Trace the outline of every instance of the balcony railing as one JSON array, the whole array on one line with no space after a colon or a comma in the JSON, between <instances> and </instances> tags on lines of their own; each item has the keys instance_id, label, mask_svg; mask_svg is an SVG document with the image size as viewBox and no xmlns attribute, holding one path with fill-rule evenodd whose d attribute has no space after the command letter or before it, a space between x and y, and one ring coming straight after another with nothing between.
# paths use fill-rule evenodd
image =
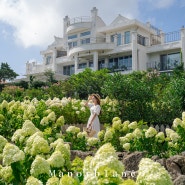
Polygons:
<instances>
[{"instance_id":1,"label":"balcony railing","mask_svg":"<svg viewBox=\"0 0 185 185\"><path fill-rule=\"evenodd\" d=\"M165 43L173 42L181 40L181 32L179 31L173 31L175 32L164 33L166 34L151 35L150 40L151 45L156 45L160 44Z\"/></svg>"},{"instance_id":2,"label":"balcony railing","mask_svg":"<svg viewBox=\"0 0 185 185\"><path fill-rule=\"evenodd\" d=\"M175 32L166 33L165 36L164 41L165 43L177 41L181 40L181 35L180 31L173 31Z\"/></svg>"},{"instance_id":3,"label":"balcony railing","mask_svg":"<svg viewBox=\"0 0 185 185\"><path fill-rule=\"evenodd\" d=\"M83 16L81 17L77 17L70 19L69 23L68 21L68 26L69 26L73 24L87 22L91 22L91 17L87 16Z\"/></svg>"},{"instance_id":4,"label":"balcony railing","mask_svg":"<svg viewBox=\"0 0 185 185\"><path fill-rule=\"evenodd\" d=\"M175 69L179 64L177 61L169 62L170 61L162 62L158 61L154 61L152 62L148 62L147 65L147 69L151 69L155 70L154 69L161 72L167 71L171 71Z\"/></svg>"}]
</instances>

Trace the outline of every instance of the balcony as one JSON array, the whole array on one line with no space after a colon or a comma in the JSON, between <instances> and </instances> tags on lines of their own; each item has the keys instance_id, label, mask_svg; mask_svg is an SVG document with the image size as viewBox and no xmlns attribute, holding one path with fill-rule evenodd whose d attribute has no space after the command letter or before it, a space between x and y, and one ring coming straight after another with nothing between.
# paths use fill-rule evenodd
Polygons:
<instances>
[{"instance_id":1,"label":"balcony","mask_svg":"<svg viewBox=\"0 0 185 185\"><path fill-rule=\"evenodd\" d=\"M83 52L87 52L101 50L110 50L114 49L115 45L114 43L108 42L107 42L105 37L89 37L91 38L86 38L86 42L85 42L81 40L81 42L77 44L77 46L69 48L69 50L68 55L70 56L76 53Z\"/></svg>"},{"instance_id":2,"label":"balcony","mask_svg":"<svg viewBox=\"0 0 185 185\"><path fill-rule=\"evenodd\" d=\"M175 31L173 32L163 34L165 33L163 33L159 35L152 35L150 39L150 46L148 48L147 53L152 53L162 51L173 50L182 48L181 47L181 32L179 31Z\"/></svg>"},{"instance_id":3,"label":"balcony","mask_svg":"<svg viewBox=\"0 0 185 185\"><path fill-rule=\"evenodd\" d=\"M67 34L72 34L70 33L82 31L88 29L92 28L91 27L91 17L85 16L81 17L77 17L69 20L67 30Z\"/></svg>"}]
</instances>

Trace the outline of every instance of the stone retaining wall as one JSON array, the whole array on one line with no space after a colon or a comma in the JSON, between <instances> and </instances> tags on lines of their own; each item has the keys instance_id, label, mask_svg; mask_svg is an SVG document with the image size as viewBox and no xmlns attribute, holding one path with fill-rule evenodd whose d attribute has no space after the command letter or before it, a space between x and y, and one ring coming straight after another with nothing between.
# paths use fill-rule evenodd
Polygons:
<instances>
[{"instance_id":1,"label":"stone retaining wall","mask_svg":"<svg viewBox=\"0 0 185 185\"><path fill-rule=\"evenodd\" d=\"M174 185L185 185L185 152L184 152L180 155L176 155L167 159L163 158L160 158L156 156L153 156L152 159L153 160L160 163L168 171L172 178ZM125 167L125 171L128 172L134 172L135 175L136 173L136 176L131 176L128 178L131 178L136 179L138 169L138 165L141 159L145 157L146 155L146 153L142 152L132 152L134 153L126 152L117 152L118 158L121 162L122 161ZM72 160L77 156L81 158L81 159L85 159L88 156L93 156L94 154L94 152L93 151L83 152L84 151L71 150L71 160Z\"/></svg>"}]
</instances>

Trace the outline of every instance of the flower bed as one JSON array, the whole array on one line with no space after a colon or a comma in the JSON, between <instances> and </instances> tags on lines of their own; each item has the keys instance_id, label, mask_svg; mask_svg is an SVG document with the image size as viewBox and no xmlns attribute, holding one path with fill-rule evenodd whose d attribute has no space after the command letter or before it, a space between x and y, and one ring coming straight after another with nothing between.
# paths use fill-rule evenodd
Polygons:
<instances>
[{"instance_id":1,"label":"flower bed","mask_svg":"<svg viewBox=\"0 0 185 185\"><path fill-rule=\"evenodd\" d=\"M98 138L88 138L87 133L82 131L77 127L71 125L67 128L65 133L61 133L61 127L75 116L76 121L82 119L86 120L86 115L88 111L82 109L84 106L84 101L72 99L58 99L43 101L39 101L35 99L31 101L17 102L13 101L8 103L5 100L0 106L0 184L15 184L19 183L28 185L39 184L82 184L89 185L93 182L96 184L151 184L150 183L168 185L172 184L168 172L158 164L148 159L141 160L139 167L138 176L135 182L131 180L126 181L122 179L122 173L124 173L124 165L119 161L115 151L145 151L148 157L155 155L162 157L168 157L182 152L185 148L185 113L182 114L182 119L176 118L173 123L173 129L166 128L165 133L156 131L153 127L149 127L143 121L137 122L122 121L119 117L114 117L111 124L106 124L104 129L98 133ZM84 162L80 159L70 160L71 150L75 149L83 151L94 151L94 157L87 157ZM106 98L104 104L106 108L114 109L117 102ZM155 178L148 178L148 170L154 175ZM78 115L82 115L84 111L84 117L78 117ZM155 169L161 169L158 174ZM76 111L82 111L82 114L80 114ZM94 168L98 175L94 174ZM144 168L148 169L146 171L141 170ZM68 175L70 171L73 176ZM89 172L90 176L85 175Z\"/></svg>"}]
</instances>

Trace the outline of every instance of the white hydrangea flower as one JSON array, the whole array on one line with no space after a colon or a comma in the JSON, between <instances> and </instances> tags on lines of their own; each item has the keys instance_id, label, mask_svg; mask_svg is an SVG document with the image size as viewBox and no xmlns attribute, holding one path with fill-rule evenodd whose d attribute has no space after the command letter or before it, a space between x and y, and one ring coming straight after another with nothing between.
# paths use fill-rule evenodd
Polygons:
<instances>
[{"instance_id":1,"label":"white hydrangea flower","mask_svg":"<svg viewBox=\"0 0 185 185\"><path fill-rule=\"evenodd\" d=\"M54 176L54 177L49 178L46 183L46 185L59 185L60 180L59 179L59 178Z\"/></svg>"},{"instance_id":2,"label":"white hydrangea flower","mask_svg":"<svg viewBox=\"0 0 185 185\"><path fill-rule=\"evenodd\" d=\"M60 151L56 151L50 156L49 160L48 158L47 160L51 167L58 168L63 167L65 162L64 158Z\"/></svg>"},{"instance_id":3,"label":"white hydrangea flower","mask_svg":"<svg viewBox=\"0 0 185 185\"><path fill-rule=\"evenodd\" d=\"M137 128L137 122L135 121L133 122L131 122L128 126L129 129L133 129L133 130Z\"/></svg>"},{"instance_id":4,"label":"white hydrangea flower","mask_svg":"<svg viewBox=\"0 0 185 185\"><path fill-rule=\"evenodd\" d=\"M97 184L103 179L107 179L107 183L108 185L110 181L111 183L111 179L107 178L105 178L105 174L104 172L101 176L95 175L95 172L100 173L105 170L110 169L115 172L117 173L116 181L117 179L118 184L123 181L121 176L123 171L124 171L124 167L122 163L118 160L118 155L117 157L116 152L112 145L110 143L106 143L108 144L105 144L101 147L99 149L96 153L94 157L87 157L84 162L84 166L83 170L84 176L84 181L86 185Z\"/></svg>"},{"instance_id":5,"label":"white hydrangea flower","mask_svg":"<svg viewBox=\"0 0 185 185\"><path fill-rule=\"evenodd\" d=\"M77 116L79 113L80 115L80 111L76 111Z\"/></svg>"},{"instance_id":6,"label":"white hydrangea flower","mask_svg":"<svg viewBox=\"0 0 185 185\"><path fill-rule=\"evenodd\" d=\"M82 106L80 110L83 112L87 111L86 110L86 109L83 105L83 108Z\"/></svg>"},{"instance_id":7,"label":"white hydrangea flower","mask_svg":"<svg viewBox=\"0 0 185 185\"><path fill-rule=\"evenodd\" d=\"M54 148L55 149L57 145L61 143L64 144L64 143L63 139L59 138L58 139L54 141L54 142L50 144L51 148Z\"/></svg>"},{"instance_id":8,"label":"white hydrangea flower","mask_svg":"<svg viewBox=\"0 0 185 185\"><path fill-rule=\"evenodd\" d=\"M124 144L129 142L130 140L125 136L123 137L119 137L120 143L121 145L125 145Z\"/></svg>"},{"instance_id":9,"label":"white hydrangea flower","mask_svg":"<svg viewBox=\"0 0 185 185\"><path fill-rule=\"evenodd\" d=\"M56 118L55 112L51 111L53 112L49 113L48 117L47 115L48 120L53 122L57 119Z\"/></svg>"},{"instance_id":10,"label":"white hydrangea flower","mask_svg":"<svg viewBox=\"0 0 185 185\"><path fill-rule=\"evenodd\" d=\"M64 116L61 116L57 119L56 124L58 126L63 126L65 122Z\"/></svg>"},{"instance_id":11,"label":"white hydrangea flower","mask_svg":"<svg viewBox=\"0 0 185 185\"><path fill-rule=\"evenodd\" d=\"M24 150L25 152L26 153L27 153L34 156L41 153L48 153L50 150L50 148L48 144L47 139L46 141L43 137L43 134L40 132L36 132L36 133L29 137L29 138L26 142L26 146Z\"/></svg>"},{"instance_id":12,"label":"white hydrangea flower","mask_svg":"<svg viewBox=\"0 0 185 185\"><path fill-rule=\"evenodd\" d=\"M77 138L83 139L81 138L85 137L86 139L87 135L88 137L87 132L83 131L84 132L80 132L77 134Z\"/></svg>"},{"instance_id":13,"label":"white hydrangea flower","mask_svg":"<svg viewBox=\"0 0 185 185\"><path fill-rule=\"evenodd\" d=\"M185 121L185 112L182 112L182 120Z\"/></svg>"},{"instance_id":14,"label":"white hydrangea flower","mask_svg":"<svg viewBox=\"0 0 185 185\"><path fill-rule=\"evenodd\" d=\"M0 167L0 179L2 179L6 182L10 180L9 179L13 178L13 171L11 167L12 166L9 166L1 167L1 164Z\"/></svg>"},{"instance_id":15,"label":"white hydrangea flower","mask_svg":"<svg viewBox=\"0 0 185 185\"><path fill-rule=\"evenodd\" d=\"M123 148L127 151L129 151L131 146L130 143L125 143L124 145L123 143Z\"/></svg>"},{"instance_id":16,"label":"white hydrangea flower","mask_svg":"<svg viewBox=\"0 0 185 185\"><path fill-rule=\"evenodd\" d=\"M176 143L180 138L180 136L175 132L170 134L170 138L172 141L172 142Z\"/></svg>"},{"instance_id":17,"label":"white hydrangea flower","mask_svg":"<svg viewBox=\"0 0 185 185\"><path fill-rule=\"evenodd\" d=\"M113 136L115 132L116 131L112 128L108 128L105 133L104 137L104 141L107 142L108 142L113 139Z\"/></svg>"},{"instance_id":18,"label":"white hydrangea flower","mask_svg":"<svg viewBox=\"0 0 185 185\"><path fill-rule=\"evenodd\" d=\"M0 154L3 150L3 149L8 141L2 136L0 134Z\"/></svg>"},{"instance_id":19,"label":"white hydrangea flower","mask_svg":"<svg viewBox=\"0 0 185 185\"><path fill-rule=\"evenodd\" d=\"M43 117L41 121L40 122L41 125L45 126L49 124L49 120L48 117Z\"/></svg>"},{"instance_id":20,"label":"white hydrangea flower","mask_svg":"<svg viewBox=\"0 0 185 185\"><path fill-rule=\"evenodd\" d=\"M91 137L87 139L87 145L89 145L91 147L96 146L94 145L98 144L99 140L97 139L99 138Z\"/></svg>"},{"instance_id":21,"label":"white hydrangea flower","mask_svg":"<svg viewBox=\"0 0 185 185\"><path fill-rule=\"evenodd\" d=\"M27 181L26 185L43 185L43 183L39 180L36 178L32 176L30 176L27 180Z\"/></svg>"},{"instance_id":22,"label":"white hydrangea flower","mask_svg":"<svg viewBox=\"0 0 185 185\"><path fill-rule=\"evenodd\" d=\"M178 126L179 124L181 127L182 124L182 120L178 118L176 118L173 122L173 125L172 126L175 130Z\"/></svg>"},{"instance_id":23,"label":"white hydrangea flower","mask_svg":"<svg viewBox=\"0 0 185 185\"><path fill-rule=\"evenodd\" d=\"M164 142L165 140L165 136L163 132L159 132L155 137L156 141L160 143Z\"/></svg>"},{"instance_id":24,"label":"white hydrangea flower","mask_svg":"<svg viewBox=\"0 0 185 185\"><path fill-rule=\"evenodd\" d=\"M146 130L145 135L146 138L150 138L155 136L157 134L157 130L155 128L151 127L150 126L148 130Z\"/></svg>"},{"instance_id":25,"label":"white hydrangea flower","mask_svg":"<svg viewBox=\"0 0 185 185\"><path fill-rule=\"evenodd\" d=\"M153 160L146 158L144 158L140 161L139 165L139 169L137 178L136 182L139 184L152 185L152 184L159 185L171 185L173 184L170 176L164 167L160 165L160 163L152 161Z\"/></svg>"},{"instance_id":26,"label":"white hydrangea flower","mask_svg":"<svg viewBox=\"0 0 185 185\"><path fill-rule=\"evenodd\" d=\"M26 136L23 130L21 129L17 129L14 133L11 139L11 141L16 142L20 142L21 144L24 140Z\"/></svg>"},{"instance_id":27,"label":"white hydrangea flower","mask_svg":"<svg viewBox=\"0 0 185 185\"><path fill-rule=\"evenodd\" d=\"M142 137L143 136L142 131L138 128L137 128L133 131L132 135L133 133L134 138L137 138L138 139Z\"/></svg>"},{"instance_id":28,"label":"white hydrangea flower","mask_svg":"<svg viewBox=\"0 0 185 185\"><path fill-rule=\"evenodd\" d=\"M70 156L71 152L70 154L70 148L69 144L65 144L60 142L60 143L57 144L55 150L56 151L60 151L62 154L65 160L65 166L68 167L70 166Z\"/></svg>"},{"instance_id":29,"label":"white hydrangea flower","mask_svg":"<svg viewBox=\"0 0 185 185\"><path fill-rule=\"evenodd\" d=\"M2 104L1 102L1 109L7 109L8 111L9 106L7 101L6 100L3 100Z\"/></svg>"},{"instance_id":30,"label":"white hydrangea flower","mask_svg":"<svg viewBox=\"0 0 185 185\"><path fill-rule=\"evenodd\" d=\"M75 126L69 126L66 131L67 133L71 133L74 134L74 135L79 133L80 132L80 128L79 128Z\"/></svg>"},{"instance_id":31,"label":"white hydrangea flower","mask_svg":"<svg viewBox=\"0 0 185 185\"><path fill-rule=\"evenodd\" d=\"M119 131L121 127L122 123L120 119L116 120L114 120L112 126L114 129Z\"/></svg>"},{"instance_id":32,"label":"white hydrangea flower","mask_svg":"<svg viewBox=\"0 0 185 185\"><path fill-rule=\"evenodd\" d=\"M43 158L42 157L37 155L35 159L31 165L30 174L35 177L37 177L42 174L48 174L49 176L50 172L50 166L48 162Z\"/></svg>"},{"instance_id":33,"label":"white hydrangea flower","mask_svg":"<svg viewBox=\"0 0 185 185\"><path fill-rule=\"evenodd\" d=\"M19 161L24 160L25 156L24 152L17 147L17 146L10 143L6 143L6 144L3 150L3 164L6 165L6 166L11 164L12 163Z\"/></svg>"},{"instance_id":34,"label":"white hydrangea flower","mask_svg":"<svg viewBox=\"0 0 185 185\"><path fill-rule=\"evenodd\" d=\"M24 131L25 135L25 136L29 136L37 132L38 131L39 131L35 126L32 121L28 120L25 120L24 124L23 122L22 130Z\"/></svg>"}]
</instances>

